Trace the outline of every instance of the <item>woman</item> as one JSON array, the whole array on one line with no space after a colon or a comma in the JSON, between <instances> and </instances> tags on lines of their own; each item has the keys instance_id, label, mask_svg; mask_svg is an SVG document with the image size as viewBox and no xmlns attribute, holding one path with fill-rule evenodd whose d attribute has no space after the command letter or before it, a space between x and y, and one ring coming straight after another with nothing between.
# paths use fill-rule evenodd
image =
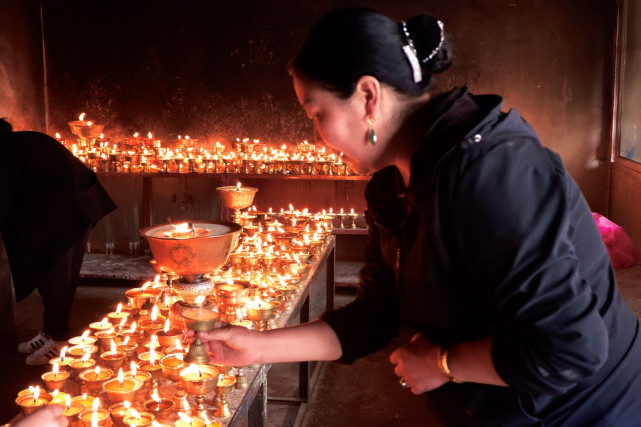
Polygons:
<instances>
[{"instance_id":1,"label":"woman","mask_svg":"<svg viewBox=\"0 0 641 427\"><path fill-rule=\"evenodd\" d=\"M427 395L431 406L446 426L483 425L638 426L641 419L641 349L638 321L617 292L612 267L588 206L557 155L542 147L534 130L514 111L502 112L500 96L473 96L463 87L434 97L428 90L432 75L444 71L451 63L441 21L423 15L398 24L371 10L350 9L332 12L318 22L290 66L298 98L324 142L346 154L362 174L376 171L366 189L370 235L356 300L342 309L326 312L319 321L290 328L259 333L235 327L213 331L203 337L213 354L211 362L236 366L257 362L281 362L307 360L337 360L348 363L384 347L404 324L417 330L411 341L394 351L390 358L402 385ZM390 295L396 295L397 305L390 304Z\"/></svg>"}]
</instances>

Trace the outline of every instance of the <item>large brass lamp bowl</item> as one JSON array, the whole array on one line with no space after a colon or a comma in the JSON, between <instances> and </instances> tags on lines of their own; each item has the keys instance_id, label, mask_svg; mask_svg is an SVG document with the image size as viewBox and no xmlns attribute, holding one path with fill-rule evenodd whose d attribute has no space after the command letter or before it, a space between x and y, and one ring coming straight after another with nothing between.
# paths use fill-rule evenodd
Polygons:
<instances>
[{"instance_id":1,"label":"large brass lamp bowl","mask_svg":"<svg viewBox=\"0 0 641 427\"><path fill-rule=\"evenodd\" d=\"M204 306L197 303L198 299L211 294L214 288L214 283L207 278L206 274L215 272L225 264L230 254L237 244L242 228L239 224L227 222L213 221L199 221L179 224L163 224L150 227L140 230L140 234L147 239L154 257L160 269L170 274L180 276L172 285L173 291L182 299L171 306L169 314L171 327L175 329L181 329L185 328L184 319L181 313L184 308L192 306Z\"/></svg>"},{"instance_id":2,"label":"large brass lamp bowl","mask_svg":"<svg viewBox=\"0 0 641 427\"><path fill-rule=\"evenodd\" d=\"M88 121L69 121L68 124L73 134L74 134L84 139L95 139L99 138L104 129L104 125L94 124Z\"/></svg>"},{"instance_id":3,"label":"large brass lamp bowl","mask_svg":"<svg viewBox=\"0 0 641 427\"><path fill-rule=\"evenodd\" d=\"M226 263L230 253L236 245L242 228L239 224L229 222L211 221L200 221L190 223L194 235L187 233L177 233L174 224L164 224L153 226L140 230L140 235L146 238L154 258L161 269L170 274L178 275L190 282L199 282L197 276L216 271Z\"/></svg>"}]
</instances>

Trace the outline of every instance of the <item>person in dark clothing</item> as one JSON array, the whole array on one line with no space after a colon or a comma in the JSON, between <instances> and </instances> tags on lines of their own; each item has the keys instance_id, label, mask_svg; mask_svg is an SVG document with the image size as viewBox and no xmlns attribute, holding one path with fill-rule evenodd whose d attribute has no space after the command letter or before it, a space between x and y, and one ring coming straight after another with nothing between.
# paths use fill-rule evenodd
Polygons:
<instances>
[{"instance_id":1,"label":"person in dark clothing","mask_svg":"<svg viewBox=\"0 0 641 427\"><path fill-rule=\"evenodd\" d=\"M437 96L429 91L430 78L450 66L450 51L441 22L424 14L398 24L371 10L345 9L328 14L317 23L290 66L298 98L324 142L346 154L361 173L375 172L366 189L367 219L370 235L356 299L345 307L324 313L320 320L291 328L261 332L232 327L201 334L216 364L239 366L256 362L279 362L309 360L338 360L346 364L385 347L404 325L416 330L412 339L391 353L390 360L402 386L427 395L432 410L443 426L639 426L641 419L641 345L639 322L618 292L610 259L585 199L557 155L544 147L535 132L517 111L502 112L502 98L495 95L476 96L459 87Z\"/></svg>"},{"instance_id":2,"label":"person in dark clothing","mask_svg":"<svg viewBox=\"0 0 641 427\"><path fill-rule=\"evenodd\" d=\"M19 344L18 351L30 354L25 361L30 365L48 364L50 359L57 356L69 337L69 319L80 270L90 230L98 221L117 207L98 181L96 175L54 138L42 133L29 131L13 132L10 123L0 118L0 230L9 261L17 301L21 301L37 289L41 295L44 308L42 331L31 340Z\"/></svg>"}]
</instances>

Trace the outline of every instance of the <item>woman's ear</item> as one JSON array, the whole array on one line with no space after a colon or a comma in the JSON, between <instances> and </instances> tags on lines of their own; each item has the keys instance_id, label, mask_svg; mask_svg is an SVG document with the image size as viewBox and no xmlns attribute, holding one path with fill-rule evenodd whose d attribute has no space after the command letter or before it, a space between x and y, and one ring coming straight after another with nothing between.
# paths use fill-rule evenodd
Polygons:
<instances>
[{"instance_id":1,"label":"woman's ear","mask_svg":"<svg viewBox=\"0 0 641 427\"><path fill-rule=\"evenodd\" d=\"M366 75L361 77L360 77L356 85L356 92L359 96L359 100L363 100L364 110L364 119L376 120L376 111L381 101L381 85L378 79L372 76Z\"/></svg>"}]
</instances>

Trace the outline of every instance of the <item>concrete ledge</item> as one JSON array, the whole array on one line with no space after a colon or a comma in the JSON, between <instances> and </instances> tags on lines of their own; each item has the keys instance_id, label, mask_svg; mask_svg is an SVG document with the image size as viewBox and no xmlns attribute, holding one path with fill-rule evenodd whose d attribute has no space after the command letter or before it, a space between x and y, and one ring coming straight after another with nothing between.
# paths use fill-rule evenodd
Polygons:
<instances>
[{"instance_id":1,"label":"concrete ledge","mask_svg":"<svg viewBox=\"0 0 641 427\"><path fill-rule=\"evenodd\" d=\"M335 269L335 287L357 287L359 282L358 281L358 273L363 265L363 261L346 261L337 259Z\"/></svg>"},{"instance_id":2,"label":"concrete ledge","mask_svg":"<svg viewBox=\"0 0 641 427\"><path fill-rule=\"evenodd\" d=\"M149 256L141 256L135 257L127 255L101 254L95 254L87 253L84 258L80 273L80 278L87 279L105 279L128 280L140 280L144 281L153 280L157 274L149 262L152 258Z\"/></svg>"}]
</instances>

